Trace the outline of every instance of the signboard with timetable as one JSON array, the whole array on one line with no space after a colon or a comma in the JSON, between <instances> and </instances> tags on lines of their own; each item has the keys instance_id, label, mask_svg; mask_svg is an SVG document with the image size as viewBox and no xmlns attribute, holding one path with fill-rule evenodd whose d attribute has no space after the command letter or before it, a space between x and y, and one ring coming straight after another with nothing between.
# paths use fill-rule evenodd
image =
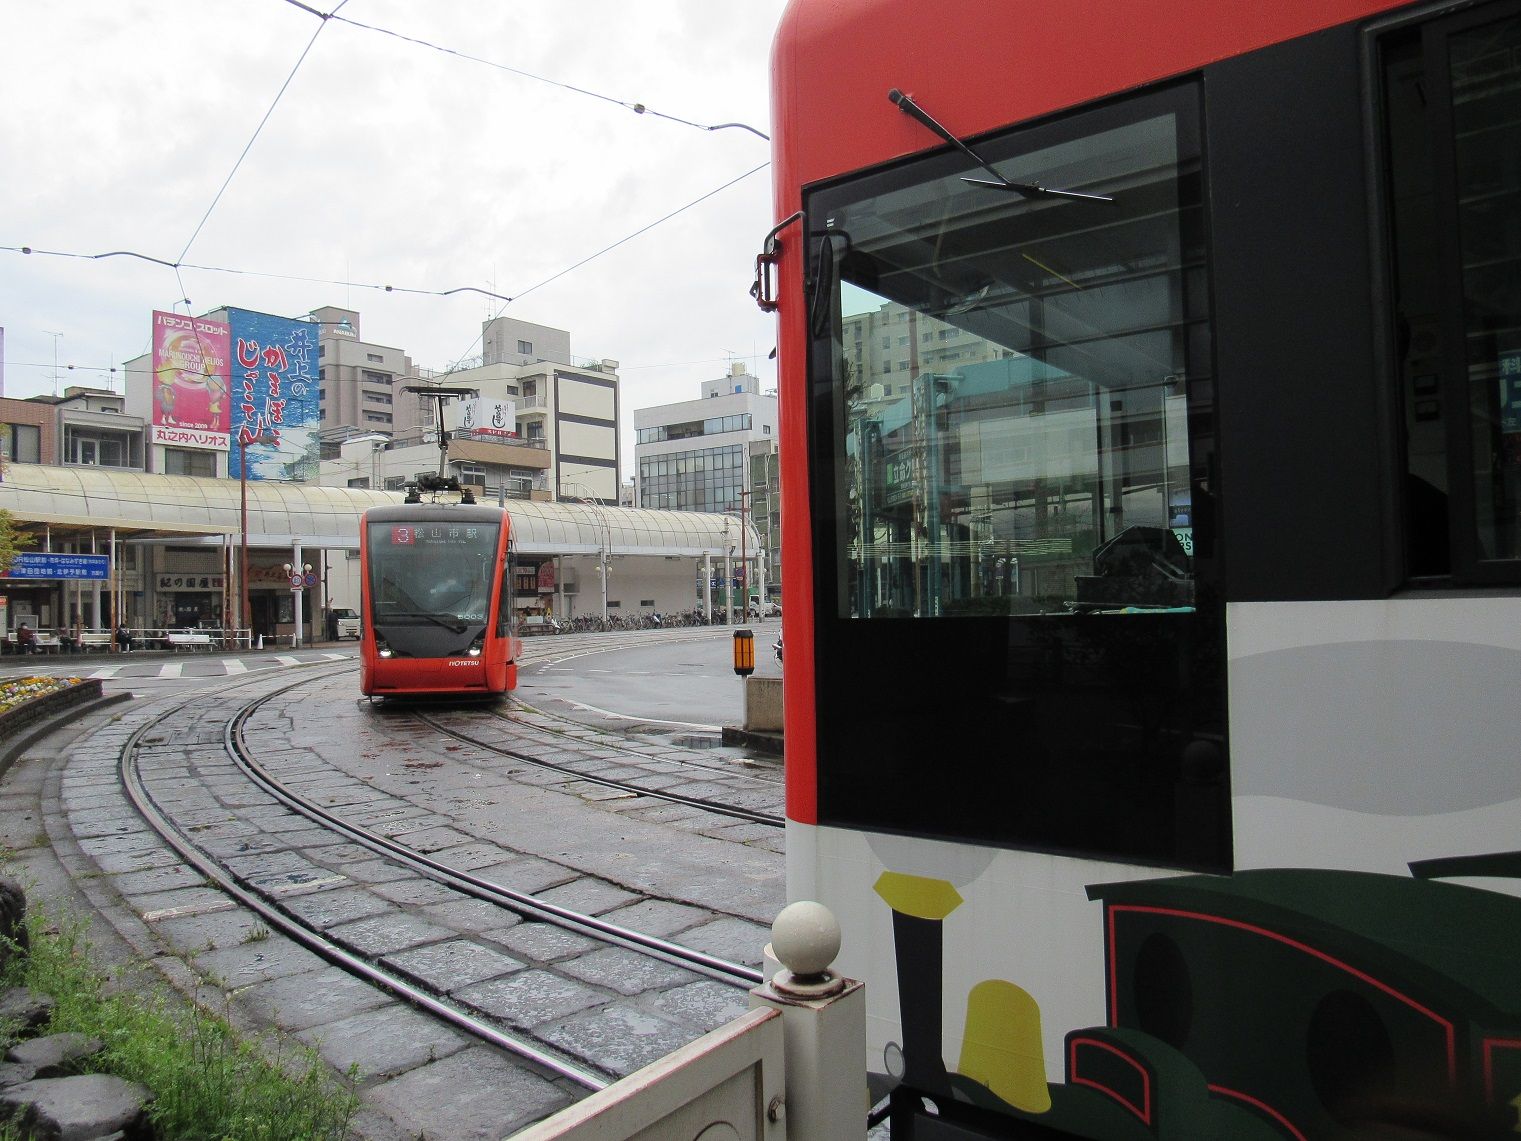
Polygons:
<instances>
[{"instance_id":1,"label":"signboard with timetable","mask_svg":"<svg viewBox=\"0 0 1521 1141\"><path fill-rule=\"evenodd\" d=\"M9 571L1 577L15 579L88 580L105 581L109 575L109 557L104 555L30 552L17 555Z\"/></svg>"}]
</instances>

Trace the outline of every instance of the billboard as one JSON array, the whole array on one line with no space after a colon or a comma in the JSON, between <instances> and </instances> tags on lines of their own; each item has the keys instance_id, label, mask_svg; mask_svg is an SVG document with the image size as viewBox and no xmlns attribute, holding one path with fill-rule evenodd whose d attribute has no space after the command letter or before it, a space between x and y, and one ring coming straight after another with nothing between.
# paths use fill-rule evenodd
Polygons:
<instances>
[{"instance_id":1,"label":"billboard","mask_svg":"<svg viewBox=\"0 0 1521 1141\"><path fill-rule=\"evenodd\" d=\"M246 449L248 479L307 479L316 477L319 457L319 392L317 366L317 324L229 307L227 313L232 353L231 372L232 437L229 452L229 477L240 477Z\"/></svg>"},{"instance_id":2,"label":"billboard","mask_svg":"<svg viewBox=\"0 0 1521 1141\"><path fill-rule=\"evenodd\" d=\"M516 438L515 402L477 397L448 404L444 408L444 424L446 428L465 437L486 440Z\"/></svg>"},{"instance_id":3,"label":"billboard","mask_svg":"<svg viewBox=\"0 0 1521 1141\"><path fill-rule=\"evenodd\" d=\"M228 392L229 362L229 327L219 321L154 311L152 340L153 378L151 443L172 446L220 450L227 448L230 428Z\"/></svg>"}]
</instances>

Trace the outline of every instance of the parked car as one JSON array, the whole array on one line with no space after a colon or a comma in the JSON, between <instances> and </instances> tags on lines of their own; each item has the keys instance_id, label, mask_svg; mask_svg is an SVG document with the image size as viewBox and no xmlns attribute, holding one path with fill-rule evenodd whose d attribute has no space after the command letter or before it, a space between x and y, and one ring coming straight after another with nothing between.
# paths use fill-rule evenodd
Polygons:
<instances>
[{"instance_id":1,"label":"parked car","mask_svg":"<svg viewBox=\"0 0 1521 1141\"><path fill-rule=\"evenodd\" d=\"M350 608L334 608L333 612L336 623L336 634L339 639L350 638L358 639L360 635L360 618L357 612Z\"/></svg>"},{"instance_id":2,"label":"parked car","mask_svg":"<svg viewBox=\"0 0 1521 1141\"><path fill-rule=\"evenodd\" d=\"M779 603L769 600L763 603L758 600L751 600L748 613L750 618L759 619L781 616L782 610Z\"/></svg>"}]
</instances>

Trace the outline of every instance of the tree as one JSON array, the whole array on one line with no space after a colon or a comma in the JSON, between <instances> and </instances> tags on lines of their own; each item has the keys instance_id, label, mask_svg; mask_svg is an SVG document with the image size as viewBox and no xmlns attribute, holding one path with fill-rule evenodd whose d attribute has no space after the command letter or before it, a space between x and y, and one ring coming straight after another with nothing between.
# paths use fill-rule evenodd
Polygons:
<instances>
[{"instance_id":1,"label":"tree","mask_svg":"<svg viewBox=\"0 0 1521 1141\"><path fill-rule=\"evenodd\" d=\"M7 510L0 508L0 574L8 573L17 555L35 542L35 537L19 528L13 515Z\"/></svg>"}]
</instances>

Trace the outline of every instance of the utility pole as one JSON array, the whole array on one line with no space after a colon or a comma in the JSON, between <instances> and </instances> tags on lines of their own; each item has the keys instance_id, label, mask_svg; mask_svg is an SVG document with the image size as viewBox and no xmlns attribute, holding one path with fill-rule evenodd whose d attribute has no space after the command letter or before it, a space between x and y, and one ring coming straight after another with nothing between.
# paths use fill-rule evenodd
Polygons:
<instances>
[{"instance_id":1,"label":"utility pole","mask_svg":"<svg viewBox=\"0 0 1521 1141\"><path fill-rule=\"evenodd\" d=\"M743 610L743 620L748 621L749 611L747 548L746 522L747 518L747 501L752 493L749 488L743 488L740 492L741 548L740 578L741 584L741 595ZM748 479L748 467L743 469Z\"/></svg>"}]
</instances>

